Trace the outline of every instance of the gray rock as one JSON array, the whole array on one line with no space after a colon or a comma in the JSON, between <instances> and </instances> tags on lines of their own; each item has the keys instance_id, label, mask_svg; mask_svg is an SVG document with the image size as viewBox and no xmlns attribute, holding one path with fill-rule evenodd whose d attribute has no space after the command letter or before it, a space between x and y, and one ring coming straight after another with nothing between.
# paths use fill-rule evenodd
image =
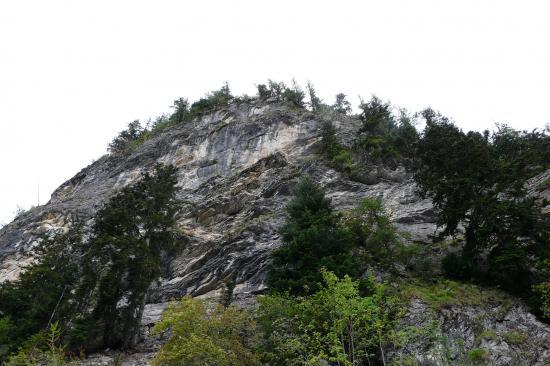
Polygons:
<instances>
[{"instance_id":1,"label":"gray rock","mask_svg":"<svg viewBox=\"0 0 550 366\"><path fill-rule=\"evenodd\" d=\"M125 155L105 156L85 168L55 191L48 203L23 214L0 230L0 281L16 278L21 265L29 261L28 252L36 243L38 234L58 230L66 230L75 217L88 221L101 205L120 188L137 180L158 163L172 164L177 167L182 205L178 215L178 226L190 240L178 256L171 259L169 274L152 286L142 321L140 356L125 355L125 365L145 365L162 339L149 337L150 330L169 300L187 295L216 299L227 280L236 280L235 301L241 306L254 305L254 296L265 289L265 273L271 251L281 245L278 229L285 220L285 206L291 198L293 188L301 176L308 175L324 187L337 210L351 209L364 197L381 197L399 231L408 232L411 241L429 243L436 232L436 216L431 201L418 197L413 181L404 168L390 169L377 166L352 179L326 166L318 155L321 123L325 120L333 121L343 145L350 146L361 122L353 118L329 113L320 117L310 112L293 108L281 103L250 100L237 103L187 123L172 127ZM502 321L506 329L518 329L537 322L522 308L518 308L511 319ZM459 325L461 320L455 326L442 329L449 334L470 333L470 328ZM512 357L506 348L495 346L495 359ZM547 351L540 342L529 351L542 359ZM97 364L112 361L115 356L105 353L97 356ZM548 339L548 329L538 325L538 339ZM457 308L456 318L465 320L470 316ZM413 304L411 317L421 305Z\"/></svg>"}]
</instances>

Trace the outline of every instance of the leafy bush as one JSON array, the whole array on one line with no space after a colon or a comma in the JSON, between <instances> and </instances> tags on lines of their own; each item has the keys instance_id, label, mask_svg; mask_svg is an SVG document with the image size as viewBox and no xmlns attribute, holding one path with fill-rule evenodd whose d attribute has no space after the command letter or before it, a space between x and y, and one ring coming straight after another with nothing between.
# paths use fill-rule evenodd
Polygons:
<instances>
[{"instance_id":1,"label":"leafy bush","mask_svg":"<svg viewBox=\"0 0 550 366\"><path fill-rule=\"evenodd\" d=\"M272 264L268 274L268 282L270 290L283 292L288 291L293 295L314 293L321 281L320 269L324 267L340 276L347 274L354 276L358 275L359 268L357 262L351 253L352 243L347 232L339 226L339 217L332 210L330 200L326 198L324 192L307 177L297 185L294 199L287 205L288 219L280 231L282 237L283 245L272 252Z\"/></svg>"},{"instance_id":2,"label":"leafy bush","mask_svg":"<svg viewBox=\"0 0 550 366\"><path fill-rule=\"evenodd\" d=\"M320 364L323 360L331 364L348 365L368 364L375 359L385 360L385 348L390 344L396 307L395 299L386 295L384 285L377 284L371 277L368 281L370 290L368 296L361 296L358 281L353 281L348 275L341 279L331 272L323 271L322 275L324 284L319 291L308 297L293 298L285 295L264 296L259 298L258 321L264 333L264 337L260 347L263 352L262 359L272 365L291 365Z\"/></svg>"},{"instance_id":3,"label":"leafy bush","mask_svg":"<svg viewBox=\"0 0 550 366\"><path fill-rule=\"evenodd\" d=\"M244 366L251 365L259 365L259 361L251 350L251 342L255 328L254 322L247 313L232 306L225 308L219 304L210 314L200 300L185 297L173 304L163 313L162 320L156 324L153 330L154 335L171 329L171 336L156 355L153 361L153 365L173 366L180 365L216 365L221 366L240 365Z\"/></svg>"}]
</instances>

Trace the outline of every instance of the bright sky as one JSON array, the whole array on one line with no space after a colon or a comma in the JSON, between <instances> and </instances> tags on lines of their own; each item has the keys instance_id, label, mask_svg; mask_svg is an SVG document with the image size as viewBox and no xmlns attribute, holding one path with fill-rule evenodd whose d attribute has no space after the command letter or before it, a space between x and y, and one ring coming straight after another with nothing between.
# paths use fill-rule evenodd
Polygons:
<instances>
[{"instance_id":1,"label":"bright sky","mask_svg":"<svg viewBox=\"0 0 550 366\"><path fill-rule=\"evenodd\" d=\"M17 205L28 208L37 202L38 186L42 205L54 189L85 166L105 153L108 142L130 121L155 116L168 111L172 100L181 96L194 99L228 81L234 93L255 93L255 84L270 79L288 81L294 77L303 84L311 80L323 98L331 103L336 92L345 92L356 105L358 94L368 98L373 93L413 112L430 106L453 118L464 129L489 129L497 122L506 122L516 128L531 129L549 123L550 71L550 5L549 1L461 0L452 1L396 0L363 1L281 0L276 1L240 0L150 1L1 0L0 6L0 222L10 222Z\"/></svg>"}]
</instances>

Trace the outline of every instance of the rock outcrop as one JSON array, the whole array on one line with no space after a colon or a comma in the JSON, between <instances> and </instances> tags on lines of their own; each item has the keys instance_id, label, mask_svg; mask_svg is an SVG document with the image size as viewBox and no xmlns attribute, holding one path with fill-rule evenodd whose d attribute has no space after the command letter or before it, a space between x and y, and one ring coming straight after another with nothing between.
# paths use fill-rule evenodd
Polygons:
<instances>
[{"instance_id":1,"label":"rock outcrop","mask_svg":"<svg viewBox=\"0 0 550 366\"><path fill-rule=\"evenodd\" d=\"M413 181L402 166L393 170L377 166L366 172L369 179L353 180L327 166L319 156L320 127L324 119L333 121L342 144L350 144L361 123L352 117L329 113L319 115L281 103L270 103L251 100L232 104L188 123L175 126L148 140L128 154L103 157L84 169L57 189L47 204L30 210L0 230L0 281L16 278L20 265L29 260L28 253L35 243L39 234L53 230L65 230L74 216L86 220L118 189L137 180L158 163L173 164L178 168L178 182L182 204L177 224L189 240L179 255L171 260L169 275L159 280L151 290L142 323L145 335L169 300L185 295L216 297L227 280L236 281L235 297L243 305L253 301L254 295L265 289L265 272L270 252L280 245L278 230L285 218L284 207L291 197L293 187L302 176L307 174L324 187L336 210L350 209L363 197L381 197L398 229L409 233L410 241L429 242L436 231L436 217L431 201L418 197ZM523 309L518 307L508 329L537 326L537 357L529 358L539 365L548 362L549 328L539 323ZM503 360L511 359L507 348L495 345ZM152 352L154 345L144 339L142 351ZM457 310L456 320L469 317L467 310ZM415 317L421 304L413 303L411 319ZM445 329L452 335L455 330Z\"/></svg>"}]
</instances>

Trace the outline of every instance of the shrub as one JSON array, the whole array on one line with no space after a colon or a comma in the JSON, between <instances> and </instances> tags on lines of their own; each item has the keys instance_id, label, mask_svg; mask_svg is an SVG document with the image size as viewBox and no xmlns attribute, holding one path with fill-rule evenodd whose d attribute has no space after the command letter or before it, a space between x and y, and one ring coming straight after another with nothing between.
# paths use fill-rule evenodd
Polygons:
<instances>
[{"instance_id":1,"label":"shrub","mask_svg":"<svg viewBox=\"0 0 550 366\"><path fill-rule=\"evenodd\" d=\"M467 356L470 361L477 365L483 364L487 362L488 352L486 349L480 348L474 348L467 352Z\"/></svg>"},{"instance_id":2,"label":"shrub","mask_svg":"<svg viewBox=\"0 0 550 366\"><path fill-rule=\"evenodd\" d=\"M509 343L518 346L524 345L525 343L529 338L528 334L522 331L517 330L513 330L513 331L506 332L504 335L504 339Z\"/></svg>"},{"instance_id":3,"label":"shrub","mask_svg":"<svg viewBox=\"0 0 550 366\"><path fill-rule=\"evenodd\" d=\"M375 358L385 360L385 348L390 343L396 306L395 299L386 295L384 285L377 284L372 278L368 278L369 292L368 296L361 296L358 281L353 281L348 275L341 279L331 272L323 271L322 275L324 284L317 293L307 297L294 298L283 295L264 296L259 298L258 321L264 333L264 337L260 347L263 352L262 359L272 365L293 365L318 364L324 360L330 364L351 365L365 364Z\"/></svg>"},{"instance_id":4,"label":"shrub","mask_svg":"<svg viewBox=\"0 0 550 366\"><path fill-rule=\"evenodd\" d=\"M62 366L67 364L65 358L65 352L64 348L61 344L61 329L57 323L52 323L48 332L42 331L34 335L21 347L17 353L12 355L3 364L7 366L37 366L41 365L54 366Z\"/></svg>"},{"instance_id":5,"label":"shrub","mask_svg":"<svg viewBox=\"0 0 550 366\"><path fill-rule=\"evenodd\" d=\"M219 304L209 315L204 305L200 300L185 297L173 304L163 313L162 320L153 328L153 334L158 334L167 330L171 329L171 337L162 347L153 360L153 365L173 366L180 365L216 365L220 366L241 365L245 366L252 365L259 365L259 362L251 350L251 341L255 329L255 325L246 312L241 311L232 306L225 308Z\"/></svg>"},{"instance_id":6,"label":"shrub","mask_svg":"<svg viewBox=\"0 0 550 366\"><path fill-rule=\"evenodd\" d=\"M226 83L218 90L213 91L191 105L189 113L191 118L195 116L209 112L215 108L226 106L233 97L231 94L230 89L228 83Z\"/></svg>"}]
</instances>

